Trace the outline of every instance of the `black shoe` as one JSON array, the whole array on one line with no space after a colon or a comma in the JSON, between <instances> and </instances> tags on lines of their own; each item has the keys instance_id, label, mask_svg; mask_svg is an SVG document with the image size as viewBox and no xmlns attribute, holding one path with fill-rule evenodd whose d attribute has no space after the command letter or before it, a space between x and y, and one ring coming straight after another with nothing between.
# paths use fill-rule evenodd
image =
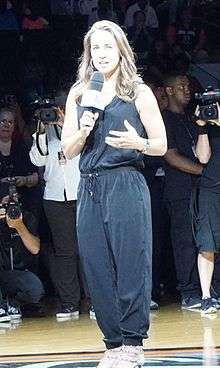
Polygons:
<instances>
[{"instance_id":1,"label":"black shoe","mask_svg":"<svg viewBox=\"0 0 220 368\"><path fill-rule=\"evenodd\" d=\"M71 318L75 319L79 319L79 310L71 306L65 306L63 304L56 314L57 319L69 319L67 318L71 319Z\"/></svg>"},{"instance_id":2,"label":"black shoe","mask_svg":"<svg viewBox=\"0 0 220 368\"><path fill-rule=\"evenodd\" d=\"M9 316L11 317L11 320L15 320L20 319L22 318L22 314L20 308L21 307L17 307L10 305L8 305L8 311L7 311Z\"/></svg>"},{"instance_id":3,"label":"black shoe","mask_svg":"<svg viewBox=\"0 0 220 368\"><path fill-rule=\"evenodd\" d=\"M210 314L218 312L217 311L217 309L214 302L213 303L213 299L210 297L211 298L206 298L202 299L201 304L201 313L202 315L206 314Z\"/></svg>"},{"instance_id":4,"label":"black shoe","mask_svg":"<svg viewBox=\"0 0 220 368\"><path fill-rule=\"evenodd\" d=\"M10 316L7 312L3 307L0 307L0 322L7 322L11 320L11 317Z\"/></svg>"},{"instance_id":5,"label":"black shoe","mask_svg":"<svg viewBox=\"0 0 220 368\"><path fill-rule=\"evenodd\" d=\"M150 306L150 310L153 311L160 309L159 308L159 307L158 303L157 303L151 299Z\"/></svg>"},{"instance_id":6,"label":"black shoe","mask_svg":"<svg viewBox=\"0 0 220 368\"><path fill-rule=\"evenodd\" d=\"M190 297L182 299L181 308L184 309L190 310L193 309L200 308L201 306L201 298L197 297Z\"/></svg>"}]
</instances>

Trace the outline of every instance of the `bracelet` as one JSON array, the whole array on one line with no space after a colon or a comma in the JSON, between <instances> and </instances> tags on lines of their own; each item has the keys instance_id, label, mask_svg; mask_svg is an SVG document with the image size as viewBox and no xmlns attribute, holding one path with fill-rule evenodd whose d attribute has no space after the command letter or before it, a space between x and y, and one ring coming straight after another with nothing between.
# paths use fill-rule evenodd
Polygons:
<instances>
[{"instance_id":1,"label":"bracelet","mask_svg":"<svg viewBox=\"0 0 220 368\"><path fill-rule=\"evenodd\" d=\"M141 151L141 153L146 154L147 154L148 151L150 146L149 141L148 139L144 139L144 147Z\"/></svg>"},{"instance_id":2,"label":"bracelet","mask_svg":"<svg viewBox=\"0 0 220 368\"><path fill-rule=\"evenodd\" d=\"M206 125L202 126L198 126L198 133L199 135L203 135L208 134L208 130Z\"/></svg>"}]
</instances>

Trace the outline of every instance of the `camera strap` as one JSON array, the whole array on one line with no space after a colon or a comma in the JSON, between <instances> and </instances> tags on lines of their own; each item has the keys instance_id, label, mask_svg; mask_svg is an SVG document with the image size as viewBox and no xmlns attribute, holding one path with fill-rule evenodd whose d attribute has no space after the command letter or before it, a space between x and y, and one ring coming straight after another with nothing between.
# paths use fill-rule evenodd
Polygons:
<instances>
[{"instance_id":1,"label":"camera strap","mask_svg":"<svg viewBox=\"0 0 220 368\"><path fill-rule=\"evenodd\" d=\"M47 156L49 154L48 145L48 138L46 133L46 153L43 153L43 152L40 146L39 140L40 132L39 133L40 127L40 123L42 122L38 121L36 135L36 145L39 152L42 156ZM54 125L54 129L56 134L57 139L61 140L61 136L58 129L57 125Z\"/></svg>"},{"instance_id":2,"label":"camera strap","mask_svg":"<svg viewBox=\"0 0 220 368\"><path fill-rule=\"evenodd\" d=\"M39 152L42 156L47 156L49 154L48 147L48 139L46 134L46 146L47 148L46 153L42 153L44 152L42 151L39 143L39 138L40 134L38 130L36 133L36 145Z\"/></svg>"}]
</instances>

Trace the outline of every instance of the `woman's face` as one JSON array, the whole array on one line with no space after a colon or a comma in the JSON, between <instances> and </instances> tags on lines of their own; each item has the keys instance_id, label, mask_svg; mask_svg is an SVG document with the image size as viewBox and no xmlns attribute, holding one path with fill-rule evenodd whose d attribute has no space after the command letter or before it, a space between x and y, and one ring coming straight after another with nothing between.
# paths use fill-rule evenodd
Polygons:
<instances>
[{"instance_id":1,"label":"woman's face","mask_svg":"<svg viewBox=\"0 0 220 368\"><path fill-rule=\"evenodd\" d=\"M116 40L110 32L103 30L97 30L92 34L91 39L91 55L94 67L100 72L104 74L107 77L111 76L117 69L119 65L120 57L119 51Z\"/></svg>"},{"instance_id":2,"label":"woman's face","mask_svg":"<svg viewBox=\"0 0 220 368\"><path fill-rule=\"evenodd\" d=\"M14 129L14 115L10 112L5 111L0 113L0 139L11 139Z\"/></svg>"}]
</instances>

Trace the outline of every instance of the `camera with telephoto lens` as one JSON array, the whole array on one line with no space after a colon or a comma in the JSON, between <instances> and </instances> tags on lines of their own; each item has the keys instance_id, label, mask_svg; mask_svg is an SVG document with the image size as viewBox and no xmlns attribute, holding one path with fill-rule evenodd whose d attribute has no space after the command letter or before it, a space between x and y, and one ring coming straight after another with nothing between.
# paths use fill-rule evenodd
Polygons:
<instances>
[{"instance_id":1,"label":"camera with telephoto lens","mask_svg":"<svg viewBox=\"0 0 220 368\"><path fill-rule=\"evenodd\" d=\"M7 181L8 187L8 193L5 194L9 196L9 198L8 202L1 205L0 210L0 216L1 214L3 218L5 213L10 219L19 219L22 214L21 205L17 198L18 198L18 195L16 187L16 178L12 177L9 177Z\"/></svg>"},{"instance_id":2,"label":"camera with telephoto lens","mask_svg":"<svg viewBox=\"0 0 220 368\"><path fill-rule=\"evenodd\" d=\"M36 99L34 100L30 103L30 107L35 111L35 118L39 119L43 124L47 124L54 123L58 122L60 118L57 108L65 106L66 98L66 96L58 96L53 98L49 97L44 97L36 96Z\"/></svg>"},{"instance_id":3,"label":"camera with telephoto lens","mask_svg":"<svg viewBox=\"0 0 220 368\"><path fill-rule=\"evenodd\" d=\"M211 87L207 87L203 93L195 93L195 99L197 100L199 107L200 112L199 117L200 119L208 122L211 120L215 120L219 119L218 112L217 102L220 102L220 89L214 89Z\"/></svg>"}]
</instances>

